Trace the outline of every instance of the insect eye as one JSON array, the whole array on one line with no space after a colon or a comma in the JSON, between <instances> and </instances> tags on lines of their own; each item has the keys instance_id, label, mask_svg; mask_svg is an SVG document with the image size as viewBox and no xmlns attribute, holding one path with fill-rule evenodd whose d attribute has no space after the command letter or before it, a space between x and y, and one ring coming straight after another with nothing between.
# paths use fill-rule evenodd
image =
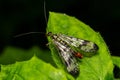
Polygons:
<instances>
[{"instance_id":1,"label":"insect eye","mask_svg":"<svg viewBox=\"0 0 120 80\"><path fill-rule=\"evenodd\" d=\"M51 36L52 34L52 32L48 32L47 35L47 36Z\"/></svg>"}]
</instances>

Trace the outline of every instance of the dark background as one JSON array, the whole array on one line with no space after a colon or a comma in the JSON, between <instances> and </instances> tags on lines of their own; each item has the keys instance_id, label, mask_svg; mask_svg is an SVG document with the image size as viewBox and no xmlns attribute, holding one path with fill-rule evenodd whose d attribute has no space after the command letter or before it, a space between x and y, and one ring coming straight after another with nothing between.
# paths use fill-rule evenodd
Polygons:
<instances>
[{"instance_id":1,"label":"dark background","mask_svg":"<svg viewBox=\"0 0 120 80\"><path fill-rule=\"evenodd\" d=\"M47 40L44 34L32 34L15 38L13 36L24 33L31 32L43 32L45 33L46 26L44 8L44 0L0 0L0 54L6 46L10 46L19 47L24 49L28 49L35 45L36 45L43 49L48 49L45 45L47 42ZM119 24L120 18L120 0L45 0L46 6L46 10L47 16L48 18L48 11L52 11L56 12L65 13L69 15L74 16L92 27L94 30L100 32L102 36L106 42L109 48L112 55L115 55L120 56L120 37L120 28L119 30L120 22Z\"/></svg>"}]
</instances>

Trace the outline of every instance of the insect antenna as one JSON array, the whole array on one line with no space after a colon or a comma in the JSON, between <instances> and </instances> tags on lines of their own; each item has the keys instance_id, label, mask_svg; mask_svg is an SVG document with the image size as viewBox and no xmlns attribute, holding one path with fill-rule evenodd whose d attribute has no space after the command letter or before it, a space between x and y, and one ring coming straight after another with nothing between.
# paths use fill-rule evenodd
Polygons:
<instances>
[{"instance_id":1,"label":"insect antenna","mask_svg":"<svg viewBox=\"0 0 120 80\"><path fill-rule=\"evenodd\" d=\"M24 33L13 36L15 38L27 35L32 34L43 34L47 35L43 32L27 32L29 33Z\"/></svg>"},{"instance_id":2,"label":"insect antenna","mask_svg":"<svg viewBox=\"0 0 120 80\"><path fill-rule=\"evenodd\" d=\"M45 0L44 1L44 16L46 24L47 27L47 20L48 22L46 11L46 4Z\"/></svg>"}]
</instances>

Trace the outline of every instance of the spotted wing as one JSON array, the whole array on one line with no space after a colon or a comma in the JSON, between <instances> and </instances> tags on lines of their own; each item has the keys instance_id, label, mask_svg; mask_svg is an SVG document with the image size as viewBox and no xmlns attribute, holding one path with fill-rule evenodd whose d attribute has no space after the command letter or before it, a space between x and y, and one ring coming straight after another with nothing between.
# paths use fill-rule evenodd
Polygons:
<instances>
[{"instance_id":1,"label":"spotted wing","mask_svg":"<svg viewBox=\"0 0 120 80\"><path fill-rule=\"evenodd\" d=\"M53 43L54 43L57 49L59 54L62 61L65 65L67 69L67 71L73 75L75 75L79 73L79 71L78 64L76 58L72 55L76 52L72 50L69 45L65 44L67 43L63 41L58 41L53 39Z\"/></svg>"},{"instance_id":2,"label":"spotted wing","mask_svg":"<svg viewBox=\"0 0 120 80\"><path fill-rule=\"evenodd\" d=\"M60 39L65 41L65 42L71 46L73 46L80 49L81 50L85 52L90 52L94 53L97 52L98 48L98 47L95 43L90 41L77 38L69 36L62 34L58 34L58 35Z\"/></svg>"}]
</instances>

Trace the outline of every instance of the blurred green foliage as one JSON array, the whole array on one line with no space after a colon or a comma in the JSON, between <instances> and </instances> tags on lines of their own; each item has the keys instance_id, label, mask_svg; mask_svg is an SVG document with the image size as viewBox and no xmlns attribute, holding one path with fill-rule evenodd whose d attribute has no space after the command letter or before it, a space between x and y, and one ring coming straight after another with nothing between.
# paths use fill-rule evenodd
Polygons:
<instances>
[{"instance_id":1,"label":"blurred green foliage","mask_svg":"<svg viewBox=\"0 0 120 80\"><path fill-rule=\"evenodd\" d=\"M0 59L0 64L11 64L16 62L17 61L23 61L28 60L34 56L35 55L39 58L43 60L52 64L53 64L53 62L51 56L50 51L46 50L43 51L43 50L36 46L32 47L31 49L27 50L21 48L11 47L9 46L7 47L3 50L2 56L1 54Z\"/></svg>"}]
</instances>

